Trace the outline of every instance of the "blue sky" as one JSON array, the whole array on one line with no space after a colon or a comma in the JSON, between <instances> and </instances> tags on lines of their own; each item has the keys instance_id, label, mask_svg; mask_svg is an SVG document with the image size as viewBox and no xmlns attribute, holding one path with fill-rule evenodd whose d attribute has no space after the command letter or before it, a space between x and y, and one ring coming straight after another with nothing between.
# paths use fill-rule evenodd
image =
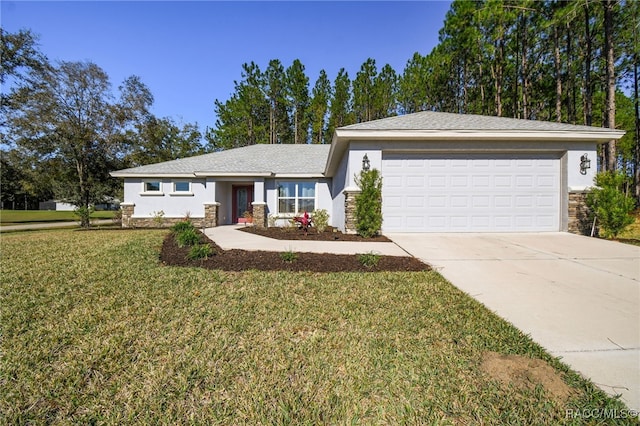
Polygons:
<instances>
[{"instance_id":1,"label":"blue sky","mask_svg":"<svg viewBox=\"0 0 640 426\"><path fill-rule=\"evenodd\" d=\"M138 75L156 97L152 113L160 117L173 117L178 123L197 122L202 130L215 124L214 99L227 100L234 89L234 80L241 79L241 64L254 60L264 71L270 59L280 59L286 69L296 57L305 65L311 88L323 68L332 81L341 67L345 68L353 79L364 61L370 57L375 59L379 71L387 62L400 74L414 52L428 54L438 41L438 34L450 5L450 1L381 2L375 1L335 2L243 2L200 1L186 2L153 1L85 2L32 2L3 0L0 4L2 26L6 31L15 32L20 29L30 29L40 36L40 47L50 60L91 61L103 68L110 77L114 90L127 76Z\"/></svg>"}]
</instances>

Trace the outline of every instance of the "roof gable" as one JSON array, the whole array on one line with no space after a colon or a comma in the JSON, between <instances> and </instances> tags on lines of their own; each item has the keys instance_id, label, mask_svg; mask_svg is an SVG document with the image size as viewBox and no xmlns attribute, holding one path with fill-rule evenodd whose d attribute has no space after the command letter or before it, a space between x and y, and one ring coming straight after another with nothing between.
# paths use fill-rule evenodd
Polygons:
<instances>
[{"instance_id":1,"label":"roof gable","mask_svg":"<svg viewBox=\"0 0 640 426\"><path fill-rule=\"evenodd\" d=\"M598 131L609 133L616 130L605 128L535 120L517 119L505 117L487 116L468 114L460 114L428 111L424 111L411 114L396 116L341 127L337 130L419 130L496 131L587 131L591 132Z\"/></svg>"},{"instance_id":2,"label":"roof gable","mask_svg":"<svg viewBox=\"0 0 640 426\"><path fill-rule=\"evenodd\" d=\"M186 158L121 170L111 173L115 177L154 176L261 176L297 175L322 176L330 147L329 145L309 145L305 144L291 145L273 145L259 144L222 151Z\"/></svg>"}]
</instances>

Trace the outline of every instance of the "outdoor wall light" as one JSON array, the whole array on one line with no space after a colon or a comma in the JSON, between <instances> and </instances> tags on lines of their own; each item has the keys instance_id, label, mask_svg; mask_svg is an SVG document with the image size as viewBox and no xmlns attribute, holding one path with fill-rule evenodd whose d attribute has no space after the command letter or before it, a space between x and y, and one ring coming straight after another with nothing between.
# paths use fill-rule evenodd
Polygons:
<instances>
[{"instance_id":1,"label":"outdoor wall light","mask_svg":"<svg viewBox=\"0 0 640 426\"><path fill-rule=\"evenodd\" d=\"M368 158L367 154L365 154L362 160L362 170L367 171L370 169L370 161Z\"/></svg>"},{"instance_id":2,"label":"outdoor wall light","mask_svg":"<svg viewBox=\"0 0 640 426\"><path fill-rule=\"evenodd\" d=\"M586 153L581 156L580 161L580 172L583 176L587 174L587 170L588 168L589 170L591 161L588 157L587 153Z\"/></svg>"}]
</instances>

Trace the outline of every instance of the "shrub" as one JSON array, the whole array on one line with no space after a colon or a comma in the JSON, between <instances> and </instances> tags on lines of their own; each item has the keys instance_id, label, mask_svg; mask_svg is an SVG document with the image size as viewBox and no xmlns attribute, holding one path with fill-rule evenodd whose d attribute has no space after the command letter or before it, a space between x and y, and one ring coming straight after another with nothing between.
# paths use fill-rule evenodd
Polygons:
<instances>
[{"instance_id":1,"label":"shrub","mask_svg":"<svg viewBox=\"0 0 640 426\"><path fill-rule=\"evenodd\" d=\"M375 267L379 263L380 257L380 255L373 252L369 252L367 253L358 255L358 259L361 264L366 267L369 268Z\"/></svg>"},{"instance_id":2,"label":"shrub","mask_svg":"<svg viewBox=\"0 0 640 426\"><path fill-rule=\"evenodd\" d=\"M176 238L179 247L192 246L196 245L200 240L200 235L198 231L194 228L192 229L187 229L183 231L176 234Z\"/></svg>"},{"instance_id":3,"label":"shrub","mask_svg":"<svg viewBox=\"0 0 640 426\"><path fill-rule=\"evenodd\" d=\"M280 253L280 257L284 262L291 263L297 260L297 255L294 251L290 250L283 252Z\"/></svg>"},{"instance_id":4,"label":"shrub","mask_svg":"<svg viewBox=\"0 0 640 426\"><path fill-rule=\"evenodd\" d=\"M171 229L172 229L172 231L176 233L180 233L186 230L192 229L196 230L194 226L190 220L184 220L174 224Z\"/></svg>"},{"instance_id":5,"label":"shrub","mask_svg":"<svg viewBox=\"0 0 640 426\"><path fill-rule=\"evenodd\" d=\"M162 210L158 211L155 211L151 214L153 218L154 223L159 227L162 227L164 220L165 212Z\"/></svg>"},{"instance_id":6,"label":"shrub","mask_svg":"<svg viewBox=\"0 0 640 426\"><path fill-rule=\"evenodd\" d=\"M382 223L382 180L380 173L377 169L362 170L359 177L356 175L356 182L362 191L355 199L356 207L356 229L359 234L366 238L370 238L376 235L380 230Z\"/></svg>"},{"instance_id":7,"label":"shrub","mask_svg":"<svg viewBox=\"0 0 640 426\"><path fill-rule=\"evenodd\" d=\"M192 246L187 256L191 260L197 260L202 259L206 260L206 259L213 254L213 250L209 244L196 244Z\"/></svg>"},{"instance_id":8,"label":"shrub","mask_svg":"<svg viewBox=\"0 0 640 426\"><path fill-rule=\"evenodd\" d=\"M319 209L321 210L316 210L313 214L313 222L315 227L319 233L323 233L327 226L328 226L329 216L328 212L324 209Z\"/></svg>"},{"instance_id":9,"label":"shrub","mask_svg":"<svg viewBox=\"0 0 640 426\"><path fill-rule=\"evenodd\" d=\"M606 238L614 238L626 227L635 221L632 215L635 205L633 198L624 193L623 190L627 177L623 174L609 171L600 173L596 176L595 181L596 187L587 196L586 202L591 212L592 218L595 216L602 232L602 236Z\"/></svg>"}]
</instances>

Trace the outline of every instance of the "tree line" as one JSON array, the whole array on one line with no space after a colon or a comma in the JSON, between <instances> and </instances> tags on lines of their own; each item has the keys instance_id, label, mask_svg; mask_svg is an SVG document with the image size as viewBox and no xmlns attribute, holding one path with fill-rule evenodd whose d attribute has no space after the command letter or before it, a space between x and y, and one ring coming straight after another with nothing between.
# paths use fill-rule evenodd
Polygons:
<instances>
[{"instance_id":1,"label":"tree line","mask_svg":"<svg viewBox=\"0 0 640 426\"><path fill-rule=\"evenodd\" d=\"M2 93L0 130L2 138L2 148L0 152L2 189L1 198L3 208L37 208L37 202L53 198L71 203L86 210L91 205L103 203L112 197L121 197L122 183L109 177L109 171L204 153L206 149L201 143L202 136L196 123L178 124L169 117L155 117L150 111L154 96L138 76L130 76L119 85L115 96L108 74L94 63L61 61L52 64L39 50L36 37L27 29L13 34L0 29L1 64L0 82L10 88Z\"/></svg>"},{"instance_id":2,"label":"tree line","mask_svg":"<svg viewBox=\"0 0 640 426\"><path fill-rule=\"evenodd\" d=\"M640 115L638 111L638 71L640 2L623 0L573 0L569 1L505 0L456 0L451 5L439 34L439 44L426 55L415 52L399 74L387 63L379 69L374 58L367 58L352 79L344 68L340 69L334 81L329 81L326 70L321 70L312 87L302 62L295 60L286 69L279 59L272 59L263 70L254 62L242 64L241 74L229 99L215 101L216 125L205 134L213 149L223 149L259 143L330 143L335 127L396 115L428 110L552 121L623 129L628 132L619 143L611 142L602 146L599 161L602 170L620 169L635 180L636 197L640 197L639 143Z\"/></svg>"}]
</instances>

